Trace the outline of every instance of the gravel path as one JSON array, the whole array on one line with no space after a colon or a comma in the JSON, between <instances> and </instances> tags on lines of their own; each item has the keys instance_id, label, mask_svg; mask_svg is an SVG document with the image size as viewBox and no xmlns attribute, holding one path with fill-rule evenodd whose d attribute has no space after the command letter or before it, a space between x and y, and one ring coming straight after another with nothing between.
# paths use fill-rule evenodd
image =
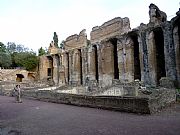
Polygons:
<instances>
[{"instance_id":1,"label":"gravel path","mask_svg":"<svg viewBox=\"0 0 180 135\"><path fill-rule=\"evenodd\" d=\"M80 107L68 105L51 103L43 102L40 101L23 99L23 103L15 103L13 97L0 96L0 135L180 135L180 104L176 104L169 109L161 113L153 115L140 115L128 113L117 112L92 108Z\"/></svg>"}]
</instances>

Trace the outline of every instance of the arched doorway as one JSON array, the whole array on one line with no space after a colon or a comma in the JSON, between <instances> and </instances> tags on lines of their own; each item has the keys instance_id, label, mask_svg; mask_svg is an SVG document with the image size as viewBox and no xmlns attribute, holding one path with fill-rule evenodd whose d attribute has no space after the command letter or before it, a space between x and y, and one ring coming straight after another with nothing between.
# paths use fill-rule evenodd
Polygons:
<instances>
[{"instance_id":1,"label":"arched doorway","mask_svg":"<svg viewBox=\"0 0 180 135\"><path fill-rule=\"evenodd\" d=\"M16 82L22 82L22 80L24 77L24 75L20 74L16 74L17 78L16 76Z\"/></svg>"}]
</instances>

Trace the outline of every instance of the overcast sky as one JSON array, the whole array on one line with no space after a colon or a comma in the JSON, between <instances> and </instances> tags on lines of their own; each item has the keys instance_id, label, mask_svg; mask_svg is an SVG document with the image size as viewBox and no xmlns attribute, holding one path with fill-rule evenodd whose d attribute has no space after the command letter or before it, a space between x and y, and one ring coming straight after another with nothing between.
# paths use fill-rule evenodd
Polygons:
<instances>
[{"instance_id":1,"label":"overcast sky","mask_svg":"<svg viewBox=\"0 0 180 135\"><path fill-rule=\"evenodd\" d=\"M0 0L0 42L3 42L5 44L8 42L14 42L18 44L22 44L36 51L41 47L48 47L53 38L53 32L57 32L59 40L59 42L66 39L68 36L78 33L83 29L85 29L89 39L90 32L93 26L101 25L105 22L116 17L129 17L130 19L131 28L135 28L141 23L148 23L149 19L148 13L149 9L148 7L150 3L156 4L161 10L166 12L169 20L174 17L180 6L180 0Z\"/></svg>"}]
</instances>

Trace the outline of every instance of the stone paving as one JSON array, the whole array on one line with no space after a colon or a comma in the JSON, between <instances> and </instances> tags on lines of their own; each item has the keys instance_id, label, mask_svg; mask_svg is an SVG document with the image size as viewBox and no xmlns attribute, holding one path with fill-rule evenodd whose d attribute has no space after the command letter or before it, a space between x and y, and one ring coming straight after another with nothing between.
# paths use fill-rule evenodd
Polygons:
<instances>
[{"instance_id":1,"label":"stone paving","mask_svg":"<svg viewBox=\"0 0 180 135\"><path fill-rule=\"evenodd\" d=\"M32 100L23 99L23 103L15 103L13 97L0 96L0 135L133 135L180 135L180 104L173 105L171 108L164 111L160 113L152 115L142 115L127 113L104 110L92 108L79 107L75 106L61 104L57 104Z\"/></svg>"}]
</instances>

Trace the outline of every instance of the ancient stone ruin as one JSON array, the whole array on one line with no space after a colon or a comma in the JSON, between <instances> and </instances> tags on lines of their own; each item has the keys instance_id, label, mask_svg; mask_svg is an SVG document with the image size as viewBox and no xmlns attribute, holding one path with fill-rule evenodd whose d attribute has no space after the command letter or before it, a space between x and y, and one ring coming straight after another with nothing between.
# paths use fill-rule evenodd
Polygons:
<instances>
[{"instance_id":1,"label":"ancient stone ruin","mask_svg":"<svg viewBox=\"0 0 180 135\"><path fill-rule=\"evenodd\" d=\"M40 80L44 79L53 81L54 85L86 86L105 87L113 85L114 82L125 83L131 83L138 79L143 82L145 86L156 87L160 85L160 79L165 77L173 81L176 87L180 86L180 57L179 55L180 51L179 47L180 31L180 19L179 14L168 22L166 14L162 11L154 4L150 4L149 9L149 15L150 19L148 24L142 24L135 29L131 29L129 20L127 17L123 18L117 17L104 23L100 26L93 27L90 36L90 43L88 40L85 30L83 30L78 34L67 37L63 49L55 48L51 45L49 48L49 55L43 56L40 58L39 75Z\"/></svg>"},{"instance_id":2,"label":"ancient stone ruin","mask_svg":"<svg viewBox=\"0 0 180 135\"><path fill-rule=\"evenodd\" d=\"M176 94L175 87L180 87L180 11L177 12L177 15L168 22L166 14L162 11L154 4L150 4L149 9L149 15L150 19L148 24L142 24L138 27L134 29L130 29L130 22L128 18L117 17L104 23L100 26L93 27L90 36L90 40L87 39L86 30L84 29L78 34L73 35L66 38L63 48L57 48L52 41L48 50L49 54L40 57L40 60L36 76L40 85L33 83L34 89L24 88L23 97L32 97L39 100L77 105L94 107L140 113L151 113L156 112L167 105L176 102ZM42 89L38 86L47 86ZM3 93L1 89L0 94ZM47 85L41 85L45 83ZM0 86L4 87L5 85Z\"/></svg>"}]
</instances>

